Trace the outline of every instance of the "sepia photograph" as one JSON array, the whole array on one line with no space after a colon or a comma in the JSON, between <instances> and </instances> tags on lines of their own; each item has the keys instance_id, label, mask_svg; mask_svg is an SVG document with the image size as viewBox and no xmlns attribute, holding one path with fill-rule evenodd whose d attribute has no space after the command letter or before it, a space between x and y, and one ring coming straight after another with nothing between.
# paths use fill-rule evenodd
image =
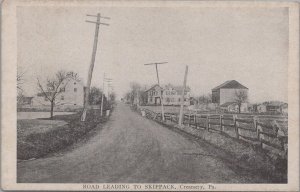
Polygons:
<instances>
[{"instance_id":1,"label":"sepia photograph","mask_svg":"<svg viewBox=\"0 0 300 192\"><path fill-rule=\"evenodd\" d=\"M178 1L24 1L13 0L2 4L3 35L3 64L2 97L1 117L2 121L2 155L2 174L1 183L3 189L67 190L157 191L282 190L299 191L298 175L299 131L299 66L299 38L299 8L297 3L263 2L222 2ZM4 89L9 86L8 92L4 94Z\"/></svg>"}]
</instances>

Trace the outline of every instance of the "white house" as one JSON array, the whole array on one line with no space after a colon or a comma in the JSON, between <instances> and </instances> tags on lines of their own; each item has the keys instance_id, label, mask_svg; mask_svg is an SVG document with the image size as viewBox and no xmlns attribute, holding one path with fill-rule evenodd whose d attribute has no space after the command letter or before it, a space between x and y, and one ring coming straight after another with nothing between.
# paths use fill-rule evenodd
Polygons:
<instances>
[{"instance_id":1,"label":"white house","mask_svg":"<svg viewBox=\"0 0 300 192\"><path fill-rule=\"evenodd\" d=\"M145 104L150 105L160 105L161 103L160 96L161 98L161 93L163 89L157 84L155 85L152 86L152 87L145 91L145 93L147 97L147 103Z\"/></svg>"},{"instance_id":2,"label":"white house","mask_svg":"<svg viewBox=\"0 0 300 192\"><path fill-rule=\"evenodd\" d=\"M84 88L83 84L80 80L68 79L63 81L59 88L60 92L57 96L55 100L55 103L57 107L69 107L76 108L83 107L84 103ZM43 93L39 93L33 98L33 102L32 105L35 106L50 106L50 103Z\"/></svg>"},{"instance_id":3,"label":"white house","mask_svg":"<svg viewBox=\"0 0 300 192\"><path fill-rule=\"evenodd\" d=\"M183 87L181 86L174 86L170 84L166 85L163 91L163 100L165 105L181 105L181 99L183 91ZM184 95L184 105L190 105L190 88L188 87L186 87Z\"/></svg>"},{"instance_id":4,"label":"white house","mask_svg":"<svg viewBox=\"0 0 300 192\"><path fill-rule=\"evenodd\" d=\"M174 86L170 84L167 85L163 88L156 84L146 91L145 92L146 96L147 94L147 100L146 104L149 105L159 105L161 104L160 97L162 93L163 104L166 105L179 105L181 104L182 86ZM190 105L190 89L188 86L185 91L184 98L184 105Z\"/></svg>"}]
</instances>

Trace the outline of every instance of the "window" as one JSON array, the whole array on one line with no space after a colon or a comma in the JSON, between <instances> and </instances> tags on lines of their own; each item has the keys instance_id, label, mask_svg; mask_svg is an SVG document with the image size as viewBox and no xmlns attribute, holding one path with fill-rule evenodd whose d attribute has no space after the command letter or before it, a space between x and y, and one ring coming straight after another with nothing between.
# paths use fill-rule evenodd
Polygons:
<instances>
[{"instance_id":1,"label":"window","mask_svg":"<svg viewBox=\"0 0 300 192\"><path fill-rule=\"evenodd\" d=\"M77 88L74 88L74 92L77 92Z\"/></svg>"},{"instance_id":2,"label":"window","mask_svg":"<svg viewBox=\"0 0 300 192\"><path fill-rule=\"evenodd\" d=\"M61 100L64 100L64 95L61 95Z\"/></svg>"},{"instance_id":3,"label":"window","mask_svg":"<svg viewBox=\"0 0 300 192\"><path fill-rule=\"evenodd\" d=\"M178 101L179 103L181 99L179 97Z\"/></svg>"},{"instance_id":4,"label":"window","mask_svg":"<svg viewBox=\"0 0 300 192\"><path fill-rule=\"evenodd\" d=\"M44 100L47 101L48 101L47 97L44 97Z\"/></svg>"},{"instance_id":5,"label":"window","mask_svg":"<svg viewBox=\"0 0 300 192\"><path fill-rule=\"evenodd\" d=\"M76 82L74 82L74 85L76 85Z\"/></svg>"}]
</instances>

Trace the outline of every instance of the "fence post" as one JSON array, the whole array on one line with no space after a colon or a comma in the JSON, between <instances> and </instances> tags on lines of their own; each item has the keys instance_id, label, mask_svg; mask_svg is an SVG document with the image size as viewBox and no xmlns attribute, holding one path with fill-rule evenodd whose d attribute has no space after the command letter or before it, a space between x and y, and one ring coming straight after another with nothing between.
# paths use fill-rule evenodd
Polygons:
<instances>
[{"instance_id":1,"label":"fence post","mask_svg":"<svg viewBox=\"0 0 300 192\"><path fill-rule=\"evenodd\" d=\"M208 132L209 130L209 113L206 118L206 126Z\"/></svg>"},{"instance_id":2,"label":"fence post","mask_svg":"<svg viewBox=\"0 0 300 192\"><path fill-rule=\"evenodd\" d=\"M257 118L255 115L253 118L254 129L255 128L257 135L258 141L259 139L259 132L257 124Z\"/></svg>"},{"instance_id":3,"label":"fence post","mask_svg":"<svg viewBox=\"0 0 300 192\"><path fill-rule=\"evenodd\" d=\"M258 138L260 142L260 146L263 150L263 143L260 138L260 130L258 130Z\"/></svg>"},{"instance_id":4,"label":"fence post","mask_svg":"<svg viewBox=\"0 0 300 192\"><path fill-rule=\"evenodd\" d=\"M220 124L221 132L223 132L224 131L223 122L222 123L223 119L223 115L220 115Z\"/></svg>"},{"instance_id":5,"label":"fence post","mask_svg":"<svg viewBox=\"0 0 300 192\"><path fill-rule=\"evenodd\" d=\"M263 144L260 138L260 129L259 131L258 126L257 122L258 124L258 120L257 116L254 116L253 119L254 126L256 130L257 133L257 137L260 144L260 147L263 148Z\"/></svg>"},{"instance_id":6,"label":"fence post","mask_svg":"<svg viewBox=\"0 0 300 192\"><path fill-rule=\"evenodd\" d=\"M237 139L239 139L239 134L237 122L237 115L233 115L234 120L234 124L236 136Z\"/></svg>"},{"instance_id":7,"label":"fence post","mask_svg":"<svg viewBox=\"0 0 300 192\"><path fill-rule=\"evenodd\" d=\"M282 149L283 151L284 149L284 143L282 138L281 140L278 136L279 126L276 120L273 120L271 124L272 124L273 130L275 127L275 132L277 137L280 141Z\"/></svg>"}]
</instances>

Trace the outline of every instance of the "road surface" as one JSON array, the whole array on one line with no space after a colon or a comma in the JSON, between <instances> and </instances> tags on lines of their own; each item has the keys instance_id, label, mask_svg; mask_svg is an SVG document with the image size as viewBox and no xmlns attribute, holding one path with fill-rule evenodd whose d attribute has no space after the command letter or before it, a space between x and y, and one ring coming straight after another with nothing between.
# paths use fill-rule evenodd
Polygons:
<instances>
[{"instance_id":1,"label":"road surface","mask_svg":"<svg viewBox=\"0 0 300 192\"><path fill-rule=\"evenodd\" d=\"M110 119L102 128L99 125L92 133L94 135L85 141L81 141L71 148L58 155L30 161L19 162L17 168L17 174L18 182L41 183L119 183L174 183L178 182L183 183L252 183L262 180L256 176L242 175L231 168L213 152L199 141L189 138L175 131L170 130L151 120L145 118L130 110L129 106L121 103L117 105Z\"/></svg>"}]
</instances>

